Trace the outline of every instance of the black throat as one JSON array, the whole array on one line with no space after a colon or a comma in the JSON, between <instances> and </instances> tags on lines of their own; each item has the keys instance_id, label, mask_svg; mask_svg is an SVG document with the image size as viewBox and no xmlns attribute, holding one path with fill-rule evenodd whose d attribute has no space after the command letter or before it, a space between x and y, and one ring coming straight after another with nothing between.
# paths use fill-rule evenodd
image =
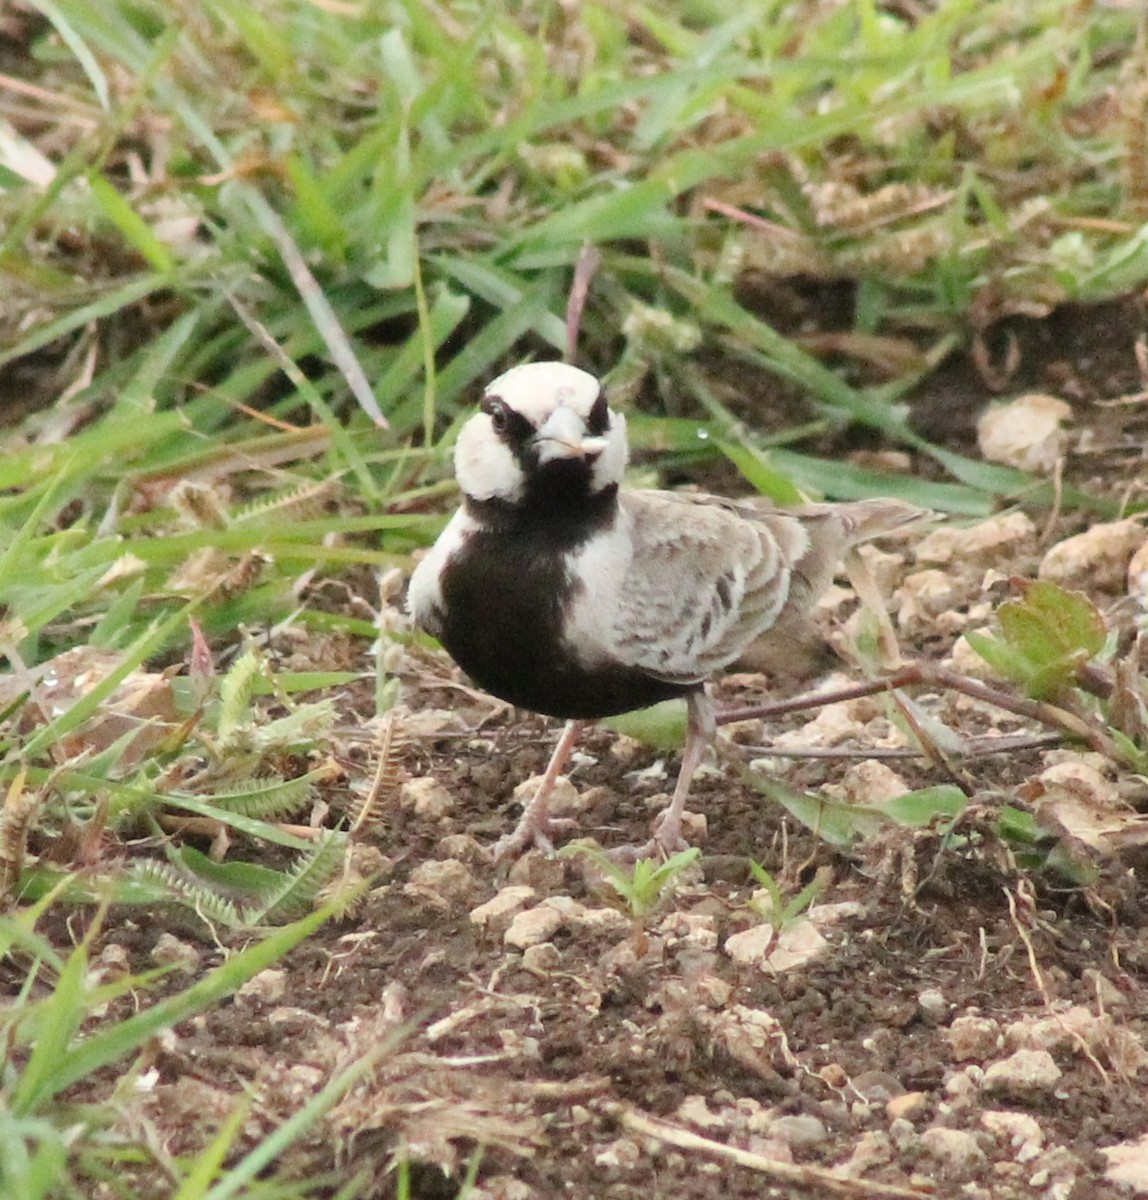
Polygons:
<instances>
[{"instance_id":1,"label":"black throat","mask_svg":"<svg viewBox=\"0 0 1148 1200\"><path fill-rule=\"evenodd\" d=\"M580 495L569 486L579 481L550 470L517 502L466 499L467 510L481 525L445 565L442 576L443 607L441 641L459 664L481 687L509 703L556 717L591 719L639 708L690 690L618 664L586 665L562 635L567 610L584 586L570 568L571 557L587 540L610 529L619 514L616 484L592 495L583 487Z\"/></svg>"},{"instance_id":2,"label":"black throat","mask_svg":"<svg viewBox=\"0 0 1148 1200\"><path fill-rule=\"evenodd\" d=\"M477 500L467 496L465 503L469 514L494 534L517 537L540 537L556 551L574 549L597 533L611 526L618 511L618 484L611 484L597 492L590 491L589 465L582 460L571 459L549 463L545 469L527 474L527 484L523 497L513 502L497 498Z\"/></svg>"}]
</instances>

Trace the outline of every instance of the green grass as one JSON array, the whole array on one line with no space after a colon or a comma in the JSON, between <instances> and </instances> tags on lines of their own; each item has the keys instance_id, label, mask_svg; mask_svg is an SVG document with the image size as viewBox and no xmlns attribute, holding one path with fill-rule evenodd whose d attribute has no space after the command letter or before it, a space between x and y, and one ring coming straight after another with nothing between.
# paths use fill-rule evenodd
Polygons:
<instances>
[{"instance_id":1,"label":"green grass","mask_svg":"<svg viewBox=\"0 0 1148 1200\"><path fill-rule=\"evenodd\" d=\"M80 966L35 931L44 905L106 900L181 905L223 928L247 929L299 916L340 876L353 816L309 842L292 825L322 782L316 763L332 748L331 690L354 686L360 672L284 668L257 651L258 632L275 628L369 644L387 607L372 593L358 606L323 602L323 587L361 589L365 569L386 574L433 537L452 498L447 451L479 384L513 360L566 353L566 305L575 266L588 245L601 253L578 338L576 361L605 375L653 469L694 470L728 458L754 487L774 497L895 495L957 514L985 514L1006 497L1041 502L1043 485L926 442L909 425L905 400L920 379L993 317L1134 291L1148 281L1146 83L1135 6L1084 6L1072 0L944 0L912 23L864 0L833 6L700 0L676 6L354 4L45 0L24 17L27 54L6 66L0 129L0 382L11 401L0 439L0 777L5 954L27 972L25 991L0 1012L18 1047L58 1018L55 1049L10 1055L0 1085L0 1164L21 1196L77 1195L75 1180L124 1150L98 1121L73 1139L68 1093L89 1071L136 1052L135 1029L158 1030L181 1008L145 1007L139 1025L74 1036L101 1023ZM855 284L854 333L914 347L899 369L880 371L845 348L826 363L739 301L745 270ZM258 1195L257 1169L235 1149L229 1123L176 1184L180 1196ZM817 439L853 425L919 456L930 478L890 475L818 457ZM706 369L716 358L809 398L800 426L766 425ZM31 860L75 834L134 853L103 856L78 876ZM220 864L171 831L179 813L241 840L237 858ZM124 688L150 688L161 711L95 737L92 725L123 700ZM42 672L79 660L93 680L41 711ZM395 698L380 639L378 713Z\"/></svg>"}]
</instances>

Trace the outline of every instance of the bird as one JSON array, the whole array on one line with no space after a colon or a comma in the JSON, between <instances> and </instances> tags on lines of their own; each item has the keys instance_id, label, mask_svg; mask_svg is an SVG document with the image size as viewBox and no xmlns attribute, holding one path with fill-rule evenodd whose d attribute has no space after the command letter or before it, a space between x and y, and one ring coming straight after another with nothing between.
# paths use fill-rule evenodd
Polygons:
<instances>
[{"instance_id":1,"label":"bird","mask_svg":"<svg viewBox=\"0 0 1148 1200\"><path fill-rule=\"evenodd\" d=\"M628 450L625 415L611 407L597 377L566 362L540 361L513 366L491 383L457 437L453 461L462 503L410 577L407 606L415 624L434 637L478 686L508 704L567 721L537 790L515 828L493 848L496 861L515 857L531 846L553 849L550 795L585 723L681 697L687 704L687 733L675 789L647 844L630 848L632 858L666 857L687 847L682 820L691 779L716 731L715 709L706 685L711 676L758 651L798 640L814 606L850 547L920 519L923 511L902 501L877 499L782 508L694 493L624 487Z\"/></svg>"}]
</instances>

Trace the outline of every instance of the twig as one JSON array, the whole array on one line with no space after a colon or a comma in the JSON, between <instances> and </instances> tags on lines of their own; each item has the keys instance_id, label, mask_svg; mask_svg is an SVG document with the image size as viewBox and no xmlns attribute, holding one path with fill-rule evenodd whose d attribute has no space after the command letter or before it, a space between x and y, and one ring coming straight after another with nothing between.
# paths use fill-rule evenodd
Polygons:
<instances>
[{"instance_id":1,"label":"twig","mask_svg":"<svg viewBox=\"0 0 1148 1200\"><path fill-rule=\"evenodd\" d=\"M879 760L915 760L929 757L923 749L911 747L787 747L733 743L745 756L768 756L804 760L870 759ZM962 761L1057 745L1063 740L1061 734L1050 732L1041 734L990 736L968 739Z\"/></svg>"},{"instance_id":2,"label":"twig","mask_svg":"<svg viewBox=\"0 0 1148 1200\"><path fill-rule=\"evenodd\" d=\"M691 1131L650 1116L630 1107L615 1103L603 1106L605 1111L622 1125L640 1135L654 1138L683 1150L702 1153L731 1162L757 1172L778 1183L810 1190L822 1195L853 1197L878 1197L896 1200L920 1200L935 1194L900 1186L844 1177L824 1168L780 1162L761 1155L706 1138Z\"/></svg>"},{"instance_id":3,"label":"twig","mask_svg":"<svg viewBox=\"0 0 1148 1200\"><path fill-rule=\"evenodd\" d=\"M1092 749L1117 762L1125 761L1116 743L1103 732L1076 714L1047 702L1015 696L936 664L914 663L881 679L824 693L809 693L789 700L729 710L716 714L716 724L722 725L744 720L769 718L881 693L908 686L929 686L949 689L990 705L1062 731L1082 741Z\"/></svg>"},{"instance_id":4,"label":"twig","mask_svg":"<svg viewBox=\"0 0 1148 1200\"><path fill-rule=\"evenodd\" d=\"M601 262L601 256L596 247L587 242L581 249L575 265L573 279L567 302L566 319L566 362L575 363L577 359L577 348L581 325L581 320L591 283Z\"/></svg>"}]
</instances>

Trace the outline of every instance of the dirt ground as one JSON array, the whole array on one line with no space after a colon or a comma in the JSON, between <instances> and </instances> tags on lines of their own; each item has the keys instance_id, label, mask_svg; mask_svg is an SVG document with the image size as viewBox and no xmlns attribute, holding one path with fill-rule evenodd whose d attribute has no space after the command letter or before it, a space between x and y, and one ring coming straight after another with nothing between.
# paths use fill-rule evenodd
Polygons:
<instances>
[{"instance_id":1,"label":"dirt ground","mask_svg":"<svg viewBox=\"0 0 1148 1200\"><path fill-rule=\"evenodd\" d=\"M478 1145L484 1146L473 1196L521 1200L913 1195L1090 1200L1131 1194L1114 1169L1148 1131L1148 893L1137 849L1085 853L1096 877L1083 887L1050 870L1022 870L994 823L1002 804L1030 807L1034 777L1058 761L1086 762L1135 808L1148 811L1148 789L1079 749L1035 748L969 761L973 800L950 834L892 827L848 850L835 849L750 786L729 759L698 775L689 808L705 818L701 860L644 923L636 926L586 858L529 855L498 876L484 854L515 820L514 787L544 767L557 727L470 691L445 657L414 647L402 667L406 787L362 845L362 867L377 877L363 904L156 1050L153 1075L129 1111L173 1154L197 1146L245 1089L257 1097L245 1134L252 1140L310 1099L339 1066L387 1038L394 1051L292 1155L294 1170L331 1177L330 1195L360 1167L373 1179L368 1195L394 1195L391 1154L406 1147L413 1197L453 1197ZM1001 362L1010 336L1020 355L1006 391L1049 390L1073 405L1065 480L1100 495L1144 501L1148 410L1134 348L1146 325L1138 301L997 329L986 350ZM938 570L951 584L942 604L913 609L903 590L893 604L905 655L944 661L966 623L983 611L985 577L1031 576L1049 547L1090 522L1033 511L1031 523L991 546L932 563L894 546L877 572L894 597L913 573ZM644 840L676 759L600 728L586 738L572 775L578 831L608 846ZM766 768L794 788L880 789L948 782L941 770L917 759L770 758ZM969 453L975 418L993 394L971 358L956 359L921 390L917 418L929 435ZM131 912L109 925L103 944L122 947L134 969L182 954L191 973L219 962L222 948L193 930ZM958 695L919 694L923 708L965 734L1032 730L1025 722ZM770 870L788 899L816 877L822 887L811 907L772 927L754 907L750 856ZM738 730L738 740L803 747L834 745L829 718L803 713ZM853 748L896 742L883 702L866 699L833 709ZM796 681L727 676L717 694L727 706L823 686L827 672ZM1136 612L1097 575L1091 593L1116 625L1130 625ZM367 692L343 695L348 726L371 708ZM856 678L842 662L825 659L838 684ZM351 773L372 769L365 743ZM831 619L851 611L843 594Z\"/></svg>"}]
</instances>

